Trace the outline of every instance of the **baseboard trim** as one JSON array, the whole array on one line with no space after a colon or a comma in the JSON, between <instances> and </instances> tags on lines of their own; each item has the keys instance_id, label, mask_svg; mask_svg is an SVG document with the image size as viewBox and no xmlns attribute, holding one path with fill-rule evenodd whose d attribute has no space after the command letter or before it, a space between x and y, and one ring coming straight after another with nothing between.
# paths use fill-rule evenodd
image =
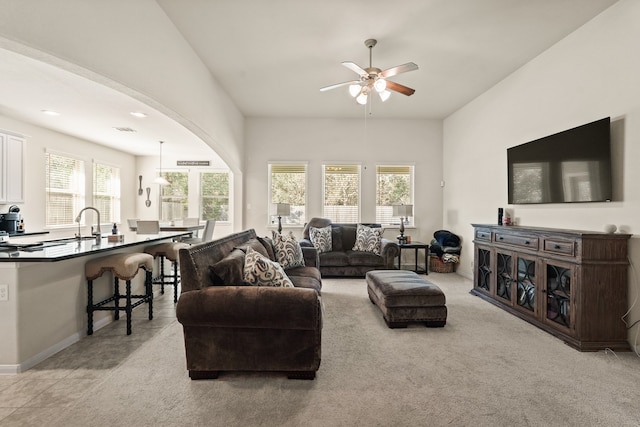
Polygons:
<instances>
[{"instance_id":1,"label":"baseboard trim","mask_svg":"<svg viewBox=\"0 0 640 427\"><path fill-rule=\"evenodd\" d=\"M77 342L82 338L86 336L86 331L83 333L78 332L70 336L17 365L0 365L0 375L15 375L28 370L50 357ZM113 320L109 315L95 322L94 327L94 331L96 331L111 323Z\"/></svg>"}]
</instances>

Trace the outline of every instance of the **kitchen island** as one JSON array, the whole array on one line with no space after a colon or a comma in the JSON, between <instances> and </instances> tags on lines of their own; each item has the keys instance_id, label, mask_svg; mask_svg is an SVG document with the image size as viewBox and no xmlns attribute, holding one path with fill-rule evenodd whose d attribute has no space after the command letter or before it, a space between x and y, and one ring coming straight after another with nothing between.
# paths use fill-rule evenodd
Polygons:
<instances>
[{"instance_id":1,"label":"kitchen island","mask_svg":"<svg viewBox=\"0 0 640 427\"><path fill-rule=\"evenodd\" d=\"M84 270L85 262L102 256L126 252L142 252L147 245L170 240L190 234L188 230L147 235L138 235L134 233L125 233L123 242L108 242L106 234L97 245L95 238L73 239L54 239L46 241L21 243L18 238L0 247L0 286L6 289L6 300L0 300L0 374L15 374L31 368L43 360L86 336L87 314L87 286ZM94 298L105 298L113 292L111 273L94 281ZM99 329L112 321L112 314L108 312L96 313L94 321L95 329ZM131 283L136 292L144 288L144 275L138 274Z\"/></svg>"}]
</instances>

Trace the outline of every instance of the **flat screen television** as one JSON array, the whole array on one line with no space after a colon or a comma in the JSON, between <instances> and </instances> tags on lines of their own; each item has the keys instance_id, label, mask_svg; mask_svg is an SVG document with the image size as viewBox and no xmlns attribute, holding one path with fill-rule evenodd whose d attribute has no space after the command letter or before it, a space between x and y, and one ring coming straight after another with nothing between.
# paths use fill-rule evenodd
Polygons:
<instances>
[{"instance_id":1,"label":"flat screen television","mask_svg":"<svg viewBox=\"0 0 640 427\"><path fill-rule=\"evenodd\" d=\"M611 201L612 195L610 132L610 117L593 122L507 149L508 169L508 204L600 202Z\"/></svg>"}]
</instances>

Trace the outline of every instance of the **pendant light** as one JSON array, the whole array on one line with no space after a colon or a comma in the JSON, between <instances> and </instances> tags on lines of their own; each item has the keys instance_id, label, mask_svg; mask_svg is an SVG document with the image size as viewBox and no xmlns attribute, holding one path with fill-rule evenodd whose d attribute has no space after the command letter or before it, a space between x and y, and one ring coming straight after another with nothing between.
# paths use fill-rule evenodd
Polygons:
<instances>
[{"instance_id":1,"label":"pendant light","mask_svg":"<svg viewBox=\"0 0 640 427\"><path fill-rule=\"evenodd\" d=\"M165 141L159 141L160 145L160 153L159 172L159 176L155 178L153 182L160 185L167 185L171 184L162 176L162 145Z\"/></svg>"}]
</instances>

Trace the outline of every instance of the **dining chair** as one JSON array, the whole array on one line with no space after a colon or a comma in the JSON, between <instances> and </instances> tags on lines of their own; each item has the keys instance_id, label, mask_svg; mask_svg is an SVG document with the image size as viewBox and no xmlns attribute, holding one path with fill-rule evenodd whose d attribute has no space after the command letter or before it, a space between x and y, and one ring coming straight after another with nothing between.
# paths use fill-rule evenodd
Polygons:
<instances>
[{"instance_id":1,"label":"dining chair","mask_svg":"<svg viewBox=\"0 0 640 427\"><path fill-rule=\"evenodd\" d=\"M198 217L185 217L182 221L183 226L187 227L190 226L196 226L200 224L200 218ZM194 237L198 237L199 230L195 230L194 233Z\"/></svg>"},{"instance_id":2,"label":"dining chair","mask_svg":"<svg viewBox=\"0 0 640 427\"><path fill-rule=\"evenodd\" d=\"M137 220L136 225L136 234L159 234L160 228L159 221L155 220Z\"/></svg>"},{"instance_id":3,"label":"dining chair","mask_svg":"<svg viewBox=\"0 0 640 427\"><path fill-rule=\"evenodd\" d=\"M212 240L213 236L214 228L215 228L216 220L211 219L206 221L205 228L204 228L202 237L188 237L181 239L181 242L191 244L206 242Z\"/></svg>"},{"instance_id":4,"label":"dining chair","mask_svg":"<svg viewBox=\"0 0 640 427\"><path fill-rule=\"evenodd\" d=\"M139 221L139 219L135 218L137 219L127 219L128 226L130 230L131 231L135 231L137 226L137 221Z\"/></svg>"}]
</instances>

